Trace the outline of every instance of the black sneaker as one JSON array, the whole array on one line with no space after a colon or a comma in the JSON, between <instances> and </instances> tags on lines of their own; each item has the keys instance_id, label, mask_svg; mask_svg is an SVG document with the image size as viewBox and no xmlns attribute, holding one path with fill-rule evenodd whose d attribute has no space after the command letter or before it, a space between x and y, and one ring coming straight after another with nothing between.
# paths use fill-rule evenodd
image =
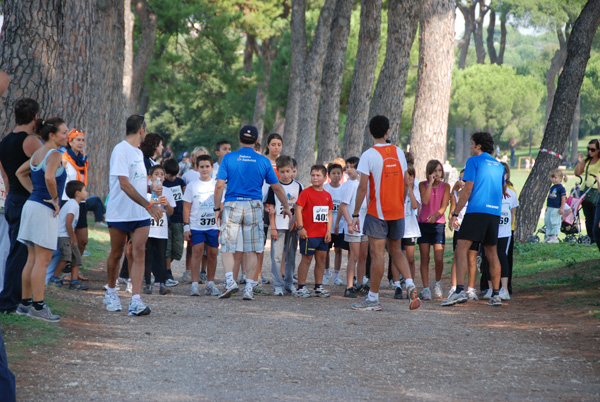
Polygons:
<instances>
[{"instance_id":1,"label":"black sneaker","mask_svg":"<svg viewBox=\"0 0 600 402\"><path fill-rule=\"evenodd\" d=\"M144 285L143 293L146 294L152 294L152 285L150 284L148 285Z\"/></svg>"},{"instance_id":2,"label":"black sneaker","mask_svg":"<svg viewBox=\"0 0 600 402\"><path fill-rule=\"evenodd\" d=\"M402 292L402 288L400 287L396 287L395 292L393 298L396 299L402 299L403 297Z\"/></svg>"},{"instance_id":3,"label":"black sneaker","mask_svg":"<svg viewBox=\"0 0 600 402\"><path fill-rule=\"evenodd\" d=\"M161 283L160 286L159 294L161 295L165 295L171 293L171 290L165 286L167 285L163 283Z\"/></svg>"},{"instance_id":4,"label":"black sneaker","mask_svg":"<svg viewBox=\"0 0 600 402\"><path fill-rule=\"evenodd\" d=\"M370 290L370 287L367 285L360 285L355 289L357 289L356 292L360 295L367 295Z\"/></svg>"},{"instance_id":5,"label":"black sneaker","mask_svg":"<svg viewBox=\"0 0 600 402\"><path fill-rule=\"evenodd\" d=\"M69 285L69 290L89 290L89 286L81 284L79 281L71 281L71 282Z\"/></svg>"},{"instance_id":6,"label":"black sneaker","mask_svg":"<svg viewBox=\"0 0 600 402\"><path fill-rule=\"evenodd\" d=\"M355 291L353 287L351 288L347 288L344 293L344 297L349 298L357 298L358 296L358 295Z\"/></svg>"}]
</instances>

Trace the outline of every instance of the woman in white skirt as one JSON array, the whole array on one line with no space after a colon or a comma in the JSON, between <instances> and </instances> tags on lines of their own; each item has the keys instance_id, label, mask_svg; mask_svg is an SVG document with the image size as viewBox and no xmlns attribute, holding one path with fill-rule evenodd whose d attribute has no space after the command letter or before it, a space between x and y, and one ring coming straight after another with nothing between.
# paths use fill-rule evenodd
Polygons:
<instances>
[{"instance_id":1,"label":"woman in white skirt","mask_svg":"<svg viewBox=\"0 0 600 402\"><path fill-rule=\"evenodd\" d=\"M22 300L15 312L18 314L51 322L58 322L60 317L53 314L44 302L44 294L46 269L51 260L53 251L57 248L58 226L59 200L64 188L67 174L62 164L62 157L57 148L67 145L68 135L66 126L63 120L57 117L45 120L39 119L36 123L36 132L44 142L43 146L34 153L29 161L23 164L17 171L16 175L25 188L32 193L23 207L20 227L17 240L28 246L28 258L22 274Z\"/></svg>"}]
</instances>

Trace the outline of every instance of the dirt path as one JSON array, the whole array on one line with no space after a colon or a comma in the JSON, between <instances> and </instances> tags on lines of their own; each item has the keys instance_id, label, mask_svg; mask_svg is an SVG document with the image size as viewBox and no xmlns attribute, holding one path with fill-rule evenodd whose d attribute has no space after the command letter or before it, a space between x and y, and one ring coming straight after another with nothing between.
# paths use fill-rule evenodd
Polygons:
<instances>
[{"instance_id":1,"label":"dirt path","mask_svg":"<svg viewBox=\"0 0 600 402\"><path fill-rule=\"evenodd\" d=\"M444 309L437 302L426 302L418 311L409 312L407 300L392 300L392 289L382 291L382 312L354 312L348 308L349 300L342 297L343 287L328 286L333 296L329 299L259 296L252 302L242 301L241 295L227 300L206 296L190 298L188 285L178 285L169 296L152 295L144 298L153 308L151 316L130 318L126 313L107 313L102 303L103 292L97 291L81 294L51 289L53 296L73 300L77 308L59 324L73 334L66 347L49 351L43 348L32 349L22 361L8 361L17 377L18 400L63 401L70 400L115 401L274 400L357 400L364 399L407 400L574 400L600 400L600 321L592 318L578 306L553 303L551 293L518 295L500 308L490 308L482 301ZM92 289L99 289L104 282L105 272L90 271ZM130 299L120 292L124 308ZM180 275L183 269L179 265L175 271Z\"/></svg>"}]
</instances>

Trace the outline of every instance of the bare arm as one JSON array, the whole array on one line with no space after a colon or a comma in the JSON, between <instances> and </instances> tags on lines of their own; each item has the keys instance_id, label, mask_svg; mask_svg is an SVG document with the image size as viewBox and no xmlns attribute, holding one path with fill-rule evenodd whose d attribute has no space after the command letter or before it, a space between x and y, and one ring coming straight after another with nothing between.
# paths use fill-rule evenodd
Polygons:
<instances>
[{"instance_id":1,"label":"bare arm","mask_svg":"<svg viewBox=\"0 0 600 402\"><path fill-rule=\"evenodd\" d=\"M468 201L473 189L474 182L470 181L466 181L458 202L455 208L452 212L454 214L458 214L464 207ZM453 228L457 227L454 224L458 217L452 216L449 223L449 228Z\"/></svg>"},{"instance_id":2,"label":"bare arm","mask_svg":"<svg viewBox=\"0 0 600 402\"><path fill-rule=\"evenodd\" d=\"M62 158L60 152L53 152L48 158L46 164L46 170L44 175L46 186L51 197L51 200L47 200L55 207L55 212L54 216L57 216L60 210L59 203L59 198L61 194L58 193L56 178L56 173L58 168L62 166Z\"/></svg>"},{"instance_id":3,"label":"bare arm","mask_svg":"<svg viewBox=\"0 0 600 402\"><path fill-rule=\"evenodd\" d=\"M276 183L271 185L271 187L283 206L283 215L286 216L291 220L293 218L288 202L287 197L284 190L282 186L279 182Z\"/></svg>"},{"instance_id":4,"label":"bare arm","mask_svg":"<svg viewBox=\"0 0 600 402\"><path fill-rule=\"evenodd\" d=\"M445 183L445 188L444 193L441 204L440 209L437 211L439 215L438 216L444 215L447 208L450 197L450 188L449 184Z\"/></svg>"},{"instance_id":5,"label":"bare arm","mask_svg":"<svg viewBox=\"0 0 600 402\"><path fill-rule=\"evenodd\" d=\"M75 235L75 233L73 229L73 224L74 216L72 213L68 213L66 219L66 229L69 236L71 240L71 246L72 248L76 246L77 244L77 239Z\"/></svg>"},{"instance_id":6,"label":"bare arm","mask_svg":"<svg viewBox=\"0 0 600 402\"><path fill-rule=\"evenodd\" d=\"M225 186L225 181L218 178L215 186L214 199L214 209L220 209L217 211L215 211L215 221L216 221L218 225L220 225L221 207L221 201L223 193Z\"/></svg>"},{"instance_id":7,"label":"bare arm","mask_svg":"<svg viewBox=\"0 0 600 402\"><path fill-rule=\"evenodd\" d=\"M348 222L348 232L353 235L354 231L352 228L352 219L348 211L347 204L346 204L342 202L340 205L338 213L338 217L337 221L339 222L341 216L343 215L344 219Z\"/></svg>"},{"instance_id":8,"label":"bare arm","mask_svg":"<svg viewBox=\"0 0 600 402\"><path fill-rule=\"evenodd\" d=\"M358 215L361 207L366 195L368 186L369 176L361 174L360 182L358 187L356 196L355 201L355 209L352 215ZM355 232L360 232L360 222L358 217L352 219L352 227Z\"/></svg>"},{"instance_id":9,"label":"bare arm","mask_svg":"<svg viewBox=\"0 0 600 402\"><path fill-rule=\"evenodd\" d=\"M331 240L331 231L333 220L333 211L330 209L329 208L328 214L327 231L324 237L324 241L325 243L329 243Z\"/></svg>"},{"instance_id":10,"label":"bare arm","mask_svg":"<svg viewBox=\"0 0 600 402\"><path fill-rule=\"evenodd\" d=\"M19 168L15 174L18 179L23 186L27 191L31 193L33 189L33 186L30 175L31 171L30 165L30 161L28 160L22 164ZM8 179L4 179L5 187L8 191L7 184L8 186Z\"/></svg>"},{"instance_id":11,"label":"bare arm","mask_svg":"<svg viewBox=\"0 0 600 402\"><path fill-rule=\"evenodd\" d=\"M26 138L23 143L23 150L29 159L38 149L42 147L42 144L38 137L32 134L31 134L26 137Z\"/></svg>"},{"instance_id":12,"label":"bare arm","mask_svg":"<svg viewBox=\"0 0 600 402\"><path fill-rule=\"evenodd\" d=\"M146 209L153 218L157 221L162 217L163 210L159 207L155 205L151 205L149 208L150 203L149 201L137 192L137 191L131 184L126 176L118 176L120 187L123 192L125 192L128 197L135 202Z\"/></svg>"},{"instance_id":13,"label":"bare arm","mask_svg":"<svg viewBox=\"0 0 600 402\"><path fill-rule=\"evenodd\" d=\"M578 154L578 162L575 167L574 170L574 174L578 176L580 176L584 173L585 167L584 157L582 153Z\"/></svg>"},{"instance_id":14,"label":"bare arm","mask_svg":"<svg viewBox=\"0 0 600 402\"><path fill-rule=\"evenodd\" d=\"M187 225L188 231L184 231L184 239L188 242L191 238L191 232L189 229L189 224L191 207L191 203L186 201L183 201L183 220Z\"/></svg>"}]
</instances>

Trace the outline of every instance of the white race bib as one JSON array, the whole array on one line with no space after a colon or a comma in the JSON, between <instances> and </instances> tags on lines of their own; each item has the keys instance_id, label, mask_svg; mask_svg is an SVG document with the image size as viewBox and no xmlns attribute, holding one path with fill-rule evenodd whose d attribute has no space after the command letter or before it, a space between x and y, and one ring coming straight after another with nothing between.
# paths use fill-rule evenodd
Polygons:
<instances>
[{"instance_id":1,"label":"white race bib","mask_svg":"<svg viewBox=\"0 0 600 402\"><path fill-rule=\"evenodd\" d=\"M179 186L170 187L174 200L177 202L182 200L183 195L182 191L181 186L177 185Z\"/></svg>"},{"instance_id":2,"label":"white race bib","mask_svg":"<svg viewBox=\"0 0 600 402\"><path fill-rule=\"evenodd\" d=\"M159 227L161 228L165 226L166 222L165 216L163 213L163 217L162 217L157 221L153 218L151 218L151 227Z\"/></svg>"},{"instance_id":3,"label":"white race bib","mask_svg":"<svg viewBox=\"0 0 600 402\"><path fill-rule=\"evenodd\" d=\"M333 210L332 210L334 213L338 211L339 210L340 202L341 204L340 200L333 200Z\"/></svg>"},{"instance_id":4,"label":"white race bib","mask_svg":"<svg viewBox=\"0 0 600 402\"><path fill-rule=\"evenodd\" d=\"M314 206L313 209L313 222L317 223L318 222L328 222L328 215L329 207L327 206Z\"/></svg>"},{"instance_id":5,"label":"white race bib","mask_svg":"<svg viewBox=\"0 0 600 402\"><path fill-rule=\"evenodd\" d=\"M508 211L502 211L500 219L500 226L505 225L507 225L510 221L510 214L511 214L510 210Z\"/></svg>"},{"instance_id":6,"label":"white race bib","mask_svg":"<svg viewBox=\"0 0 600 402\"><path fill-rule=\"evenodd\" d=\"M200 227L208 227L213 226L216 224L216 220L215 213L213 212L204 212L200 214L199 223Z\"/></svg>"}]
</instances>

